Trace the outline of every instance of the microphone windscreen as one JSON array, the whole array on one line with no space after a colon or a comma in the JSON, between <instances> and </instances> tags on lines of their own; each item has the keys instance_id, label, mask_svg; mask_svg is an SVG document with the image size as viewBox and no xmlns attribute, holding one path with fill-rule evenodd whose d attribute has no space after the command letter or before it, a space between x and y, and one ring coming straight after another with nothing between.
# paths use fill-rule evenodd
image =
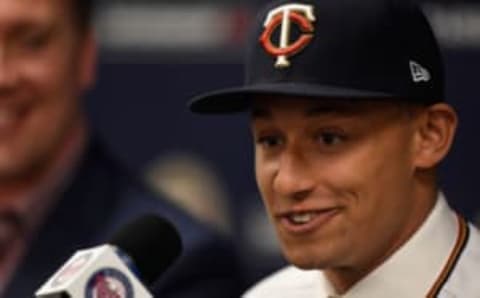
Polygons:
<instances>
[{"instance_id":1,"label":"microphone windscreen","mask_svg":"<svg viewBox=\"0 0 480 298\"><path fill-rule=\"evenodd\" d=\"M115 246L125 253L132 259L142 278L150 286L173 262L180 254L182 249L182 245L180 237L174 226L167 220L152 214L148 214L138 218L125 226L112 236L109 243Z\"/></svg>"}]
</instances>

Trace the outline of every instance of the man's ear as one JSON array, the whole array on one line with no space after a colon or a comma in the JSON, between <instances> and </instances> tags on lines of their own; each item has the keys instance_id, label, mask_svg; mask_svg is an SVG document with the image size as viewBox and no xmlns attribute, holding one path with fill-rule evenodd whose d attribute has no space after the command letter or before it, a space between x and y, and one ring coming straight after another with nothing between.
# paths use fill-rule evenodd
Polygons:
<instances>
[{"instance_id":1,"label":"man's ear","mask_svg":"<svg viewBox=\"0 0 480 298\"><path fill-rule=\"evenodd\" d=\"M449 105L445 103L439 103L427 107L421 111L417 118L416 126L415 147L415 155L414 166L420 169L427 169L435 167L448 153L452 145L457 126L457 115L454 109Z\"/></svg>"}]
</instances>

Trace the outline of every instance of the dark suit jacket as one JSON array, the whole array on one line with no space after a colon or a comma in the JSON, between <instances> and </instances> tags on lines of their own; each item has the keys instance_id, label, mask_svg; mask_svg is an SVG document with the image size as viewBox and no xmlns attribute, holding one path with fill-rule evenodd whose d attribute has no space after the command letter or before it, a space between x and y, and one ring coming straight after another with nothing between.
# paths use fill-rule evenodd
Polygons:
<instances>
[{"instance_id":1,"label":"dark suit jacket","mask_svg":"<svg viewBox=\"0 0 480 298\"><path fill-rule=\"evenodd\" d=\"M180 233L184 248L181 257L154 284L154 296L164 298L217 298L239 297L241 289L238 266L232 245L218 234L197 222L167 202L156 197L146 190L142 184L131 175L96 141L91 141L86 153L69 185L55 207L50 213L31 244L26 255L8 287L4 297L13 298L33 297L33 293L78 249L87 248L104 243L121 226L142 214L154 212L174 223Z\"/></svg>"}]
</instances>

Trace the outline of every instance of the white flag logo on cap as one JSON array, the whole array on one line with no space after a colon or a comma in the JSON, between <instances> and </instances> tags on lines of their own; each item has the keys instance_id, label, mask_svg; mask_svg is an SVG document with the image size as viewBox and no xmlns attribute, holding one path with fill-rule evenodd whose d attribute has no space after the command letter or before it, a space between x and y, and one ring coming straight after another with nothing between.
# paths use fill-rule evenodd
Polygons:
<instances>
[{"instance_id":1,"label":"white flag logo on cap","mask_svg":"<svg viewBox=\"0 0 480 298\"><path fill-rule=\"evenodd\" d=\"M421 65L418 63L414 61L410 61L410 68L412 75L413 80L415 83L424 82L428 82L431 80L431 76L429 71Z\"/></svg>"}]
</instances>

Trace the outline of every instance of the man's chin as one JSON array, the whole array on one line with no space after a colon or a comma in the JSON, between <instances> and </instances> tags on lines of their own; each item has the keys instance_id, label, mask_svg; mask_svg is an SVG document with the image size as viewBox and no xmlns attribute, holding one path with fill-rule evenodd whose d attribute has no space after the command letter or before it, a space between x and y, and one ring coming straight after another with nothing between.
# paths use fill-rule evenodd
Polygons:
<instances>
[{"instance_id":1,"label":"man's chin","mask_svg":"<svg viewBox=\"0 0 480 298\"><path fill-rule=\"evenodd\" d=\"M305 270L324 269L330 267L332 264L331 260L327 260L322 256L308 254L307 252L300 252L298 251L293 254L285 254L286 258L291 264L300 269Z\"/></svg>"}]
</instances>

